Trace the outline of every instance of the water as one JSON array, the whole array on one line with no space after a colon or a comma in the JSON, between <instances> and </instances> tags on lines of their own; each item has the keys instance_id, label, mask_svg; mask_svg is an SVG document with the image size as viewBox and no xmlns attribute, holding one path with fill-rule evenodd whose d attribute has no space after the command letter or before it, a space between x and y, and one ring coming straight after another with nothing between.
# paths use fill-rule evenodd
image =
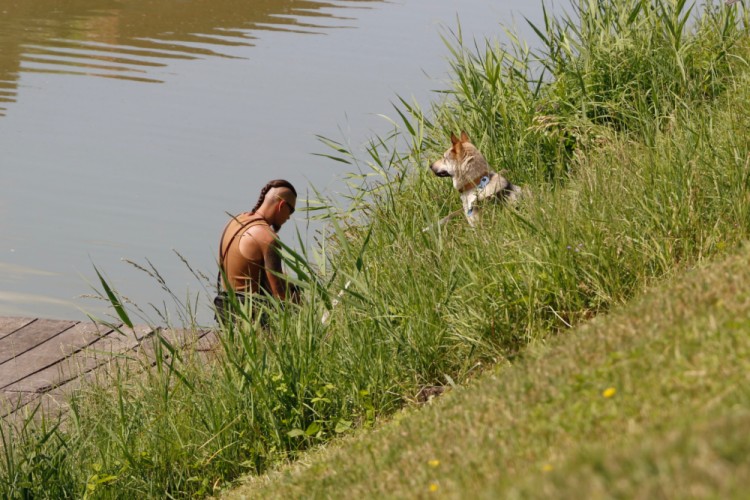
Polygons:
<instances>
[{"instance_id":1,"label":"water","mask_svg":"<svg viewBox=\"0 0 750 500\"><path fill-rule=\"evenodd\" d=\"M316 139L317 134L362 145L369 136L390 128L378 114L395 116L391 103L399 95L427 106L434 90L447 86L447 52L439 36L460 19L465 38L503 37L500 25L517 25L525 39L533 38L522 17L537 21L541 15L541 2L474 0L319 1L291 0L96 0L0 0L0 314L75 319L104 314L104 304L85 297L97 283L94 265L129 299L147 309L171 302L155 281L122 260L129 259L145 266L153 264L179 298L197 297L200 319L209 318L206 293L174 251L179 251L195 270L214 276L217 241L227 215L252 208L261 187L272 178L290 179L304 198L309 186L335 195L346 166L312 154L327 151ZM311 233L301 210L294 221L309 245ZM280 236L290 241L295 229L284 226Z\"/></svg>"}]
</instances>

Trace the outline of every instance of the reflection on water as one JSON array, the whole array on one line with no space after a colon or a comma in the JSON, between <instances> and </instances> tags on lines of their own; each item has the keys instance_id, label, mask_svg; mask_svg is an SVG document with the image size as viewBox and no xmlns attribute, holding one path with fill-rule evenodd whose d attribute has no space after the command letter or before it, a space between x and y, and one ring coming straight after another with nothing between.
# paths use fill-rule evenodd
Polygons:
<instances>
[{"instance_id":1,"label":"reflection on water","mask_svg":"<svg viewBox=\"0 0 750 500\"><path fill-rule=\"evenodd\" d=\"M63 306L69 309L75 309L76 305L73 301L42 295L35 293L34 294L4 290L0 289L0 316L7 315L18 315L35 316L35 311L40 306ZM3 281L11 285L16 284L31 277L51 277L57 274L40 269L0 262L0 273L3 277ZM27 309L19 308L17 304L24 304Z\"/></svg>"},{"instance_id":2,"label":"reflection on water","mask_svg":"<svg viewBox=\"0 0 750 500\"><path fill-rule=\"evenodd\" d=\"M94 76L160 84L170 60L215 57L233 57L232 48L253 45L259 31L293 31L297 33L321 33L328 29L346 27L348 18L335 15L335 7L351 7L381 0L318 1L314 0L127 0L73 0L62 2L58 0L0 0L0 117L7 113L8 105L17 99L19 81L23 73L40 73Z\"/></svg>"},{"instance_id":3,"label":"reflection on water","mask_svg":"<svg viewBox=\"0 0 750 500\"><path fill-rule=\"evenodd\" d=\"M0 262L0 272L7 280L19 280L30 275L45 276L51 276L55 274L51 272L33 268L9 264L10 263Z\"/></svg>"}]
</instances>

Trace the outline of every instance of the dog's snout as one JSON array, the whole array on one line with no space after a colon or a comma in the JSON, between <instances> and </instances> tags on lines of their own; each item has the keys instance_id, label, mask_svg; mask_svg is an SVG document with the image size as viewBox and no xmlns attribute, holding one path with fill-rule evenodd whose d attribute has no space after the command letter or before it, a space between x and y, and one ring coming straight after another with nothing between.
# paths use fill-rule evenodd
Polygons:
<instances>
[{"instance_id":1,"label":"dog's snout","mask_svg":"<svg viewBox=\"0 0 750 500\"><path fill-rule=\"evenodd\" d=\"M450 176L449 172L443 168L440 164L440 160L437 161L429 165L430 170L437 176L440 177L446 177Z\"/></svg>"}]
</instances>

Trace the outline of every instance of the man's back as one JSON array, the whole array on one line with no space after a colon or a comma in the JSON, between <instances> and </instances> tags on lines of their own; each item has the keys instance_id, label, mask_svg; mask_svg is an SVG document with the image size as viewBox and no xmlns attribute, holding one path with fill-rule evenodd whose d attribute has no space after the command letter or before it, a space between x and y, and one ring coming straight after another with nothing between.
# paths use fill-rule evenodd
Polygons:
<instances>
[{"instance_id":1,"label":"man's back","mask_svg":"<svg viewBox=\"0 0 750 500\"><path fill-rule=\"evenodd\" d=\"M258 244L253 241L253 237L246 233L250 232L254 233L258 230L271 233L270 225L261 215L250 213L244 213L232 218L227 225L223 234L220 249L220 266L226 277L224 283L224 289L231 287L235 292L246 293L258 293L262 288L267 292L271 292L267 279L265 279L263 251Z\"/></svg>"}]
</instances>

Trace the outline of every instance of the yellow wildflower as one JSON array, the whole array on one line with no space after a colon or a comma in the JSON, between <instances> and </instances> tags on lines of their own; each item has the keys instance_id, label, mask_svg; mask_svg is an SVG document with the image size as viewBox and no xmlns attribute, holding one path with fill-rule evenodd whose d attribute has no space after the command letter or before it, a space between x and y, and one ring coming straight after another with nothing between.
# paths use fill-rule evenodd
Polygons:
<instances>
[{"instance_id":1,"label":"yellow wildflower","mask_svg":"<svg viewBox=\"0 0 750 500\"><path fill-rule=\"evenodd\" d=\"M553 470L555 468L550 464L544 464L542 467L542 471L545 472L549 472Z\"/></svg>"},{"instance_id":2,"label":"yellow wildflower","mask_svg":"<svg viewBox=\"0 0 750 500\"><path fill-rule=\"evenodd\" d=\"M602 396L606 398L610 398L614 396L616 393L616 389L613 387L609 387L603 391Z\"/></svg>"},{"instance_id":3,"label":"yellow wildflower","mask_svg":"<svg viewBox=\"0 0 750 500\"><path fill-rule=\"evenodd\" d=\"M429 486L429 490L430 492L434 492L438 491L438 485L435 483L431 483Z\"/></svg>"},{"instance_id":4,"label":"yellow wildflower","mask_svg":"<svg viewBox=\"0 0 750 500\"><path fill-rule=\"evenodd\" d=\"M433 459L428 461L428 465L433 468L436 468L440 465L440 461L436 459Z\"/></svg>"}]
</instances>

